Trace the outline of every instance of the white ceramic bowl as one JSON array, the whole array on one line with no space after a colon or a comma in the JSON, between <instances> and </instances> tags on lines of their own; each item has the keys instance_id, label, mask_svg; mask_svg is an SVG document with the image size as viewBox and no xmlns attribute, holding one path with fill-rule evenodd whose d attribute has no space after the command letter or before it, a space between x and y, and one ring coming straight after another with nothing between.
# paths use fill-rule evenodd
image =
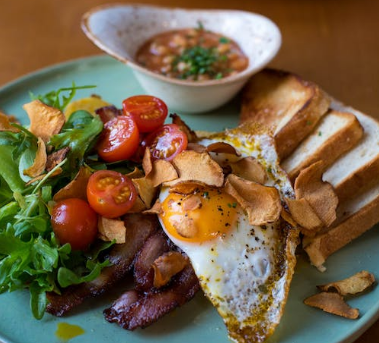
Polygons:
<instances>
[{"instance_id":1,"label":"white ceramic bowl","mask_svg":"<svg viewBox=\"0 0 379 343\"><path fill-rule=\"evenodd\" d=\"M170 109L187 113L204 112L217 108L227 102L234 97L247 81L251 75L259 71L272 60L279 50L281 43L281 35L277 26L270 20L264 16L248 12L232 10L193 10L174 8L168 8L144 5L129 5L115 4L97 7L84 14L82 21L82 27L87 37L101 49L118 60L129 65L138 80L147 93L158 97L165 101ZM247 69L233 76L222 79L198 82L174 79L152 72L136 63L135 56L138 49L146 40L161 32L177 29L197 27L199 22L207 29L234 39L240 46L249 59L249 65Z\"/></svg>"}]
</instances>

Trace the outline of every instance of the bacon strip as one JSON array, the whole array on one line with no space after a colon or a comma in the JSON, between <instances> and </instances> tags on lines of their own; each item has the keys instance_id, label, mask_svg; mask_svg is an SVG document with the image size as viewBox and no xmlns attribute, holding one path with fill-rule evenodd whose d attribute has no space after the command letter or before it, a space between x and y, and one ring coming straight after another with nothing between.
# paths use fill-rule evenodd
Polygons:
<instances>
[{"instance_id":1,"label":"bacon strip","mask_svg":"<svg viewBox=\"0 0 379 343\"><path fill-rule=\"evenodd\" d=\"M177 307L182 305L194 297L197 291L200 289L198 280L192 267L189 263L185 269L175 276L169 286L160 290L152 290L146 293L138 292L134 290L128 291L115 301L111 307L104 310L104 316L107 321L117 323L126 330L133 330L139 327L143 328L150 325Z\"/></svg>"},{"instance_id":2,"label":"bacon strip","mask_svg":"<svg viewBox=\"0 0 379 343\"><path fill-rule=\"evenodd\" d=\"M105 123L118 116L123 114L122 110L116 108L115 106L111 105L110 106L106 106L99 108L95 110L95 113L100 116L100 119Z\"/></svg>"},{"instance_id":3,"label":"bacon strip","mask_svg":"<svg viewBox=\"0 0 379 343\"><path fill-rule=\"evenodd\" d=\"M48 312L56 316L61 316L65 314L73 308L79 305L87 298L102 294L111 288L115 283L123 278L131 269L136 255L150 235L151 235L158 229L158 223L156 217L152 215L130 214L125 217L125 224L127 228L126 239L126 243L115 245L107 257L113 265L109 267L104 268L98 278L90 282L68 287L64 289L61 295L54 293L48 293L47 295L49 302L47 309Z\"/></svg>"},{"instance_id":4,"label":"bacon strip","mask_svg":"<svg viewBox=\"0 0 379 343\"><path fill-rule=\"evenodd\" d=\"M169 239L167 237L162 231L158 231L153 235L148 238L143 247L138 254L134 265L134 269L135 289L139 291L148 291L153 288L154 272L152 265L155 260L165 252L169 251L170 247Z\"/></svg>"}]
</instances>

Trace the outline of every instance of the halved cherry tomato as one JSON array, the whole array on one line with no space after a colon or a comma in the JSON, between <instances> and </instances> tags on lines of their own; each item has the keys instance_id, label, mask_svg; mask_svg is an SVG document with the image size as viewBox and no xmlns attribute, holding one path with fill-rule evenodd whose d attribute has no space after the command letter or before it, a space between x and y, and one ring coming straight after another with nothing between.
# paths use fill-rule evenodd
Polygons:
<instances>
[{"instance_id":1,"label":"halved cherry tomato","mask_svg":"<svg viewBox=\"0 0 379 343\"><path fill-rule=\"evenodd\" d=\"M168 109L166 104L159 98L147 95L138 95L127 98L123 102L123 108L125 115L130 115L135 121L140 132L151 132L157 129L163 125L168 113Z\"/></svg>"},{"instance_id":2,"label":"halved cherry tomato","mask_svg":"<svg viewBox=\"0 0 379 343\"><path fill-rule=\"evenodd\" d=\"M51 222L53 230L58 239L61 244L69 243L73 250L86 250L91 243L95 240L98 231L97 220L97 214L86 201L76 198L70 198L68 199L62 200L56 203L52 210L51 217Z\"/></svg>"},{"instance_id":3,"label":"halved cherry tomato","mask_svg":"<svg viewBox=\"0 0 379 343\"><path fill-rule=\"evenodd\" d=\"M126 176L118 172L109 170L100 170L92 174L87 185L87 194L88 202L95 211L105 217L112 218L118 217L124 214L133 206L136 199L137 192L131 180Z\"/></svg>"},{"instance_id":4,"label":"halved cherry tomato","mask_svg":"<svg viewBox=\"0 0 379 343\"><path fill-rule=\"evenodd\" d=\"M139 143L139 132L136 124L131 117L122 115L115 118L105 123L104 128L97 147L98 154L105 162L114 162L129 159L137 150Z\"/></svg>"},{"instance_id":5,"label":"halved cherry tomato","mask_svg":"<svg viewBox=\"0 0 379 343\"><path fill-rule=\"evenodd\" d=\"M168 124L161 127L155 131L151 133L145 138L141 144L143 146L150 149L152 158L155 159L163 159L169 161L173 160L176 155L187 148L188 140L186 134L180 130L178 126L174 124Z\"/></svg>"}]
</instances>

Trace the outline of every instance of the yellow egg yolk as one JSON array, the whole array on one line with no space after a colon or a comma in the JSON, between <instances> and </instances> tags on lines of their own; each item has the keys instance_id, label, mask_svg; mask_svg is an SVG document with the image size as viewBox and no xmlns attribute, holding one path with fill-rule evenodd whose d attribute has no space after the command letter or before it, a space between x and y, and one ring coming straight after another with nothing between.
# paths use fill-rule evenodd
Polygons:
<instances>
[{"instance_id":1,"label":"yellow egg yolk","mask_svg":"<svg viewBox=\"0 0 379 343\"><path fill-rule=\"evenodd\" d=\"M165 228L170 235L180 240L192 242L199 242L209 240L226 234L236 223L238 206L234 198L220 189L206 189L190 195L183 195L175 193L170 193L162 203L162 213L160 217Z\"/></svg>"}]
</instances>

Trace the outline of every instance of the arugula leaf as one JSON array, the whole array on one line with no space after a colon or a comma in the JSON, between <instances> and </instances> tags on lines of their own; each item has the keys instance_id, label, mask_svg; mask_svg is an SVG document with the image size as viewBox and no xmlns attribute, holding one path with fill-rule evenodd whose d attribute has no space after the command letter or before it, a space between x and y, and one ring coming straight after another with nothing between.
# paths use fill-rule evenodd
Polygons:
<instances>
[{"instance_id":1,"label":"arugula leaf","mask_svg":"<svg viewBox=\"0 0 379 343\"><path fill-rule=\"evenodd\" d=\"M58 177L50 180L49 175L54 169L48 173L37 184L25 186L27 179L22 172L33 163L37 149L37 138L24 127L17 125L19 132L0 132L0 154L1 158L0 169L0 293L28 288L30 293L30 307L35 318L39 319L43 317L47 303L46 292L55 292L60 293L62 287L93 280L98 276L103 268L111 263L107 260L102 260L100 256L102 251L109 248L114 242L106 242L94 245L89 252L72 251L69 244L60 245L52 229L50 218L49 206L53 197L53 189L60 183L64 184L68 178L68 174L75 175L103 128L103 124L100 118L85 111L77 111L71 115L60 133L52 137L49 143L55 150L69 146L70 150L65 160L61 161L55 168L65 167L65 172ZM62 110L73 97L77 89L90 88L94 86L76 87L74 83L72 87L50 92L45 95L36 97L51 106L55 106ZM68 95L64 94L67 90Z\"/></svg>"},{"instance_id":2,"label":"arugula leaf","mask_svg":"<svg viewBox=\"0 0 379 343\"><path fill-rule=\"evenodd\" d=\"M0 154L1 158L0 169L0 175L7 184L10 190L14 192L17 191L21 191L24 187L24 183L19 174L18 165L13 158L13 153L15 149L14 147L5 145L0 145Z\"/></svg>"},{"instance_id":3,"label":"arugula leaf","mask_svg":"<svg viewBox=\"0 0 379 343\"><path fill-rule=\"evenodd\" d=\"M103 124L99 117L91 115L89 112L81 110L73 113L63 127L60 133L51 137L50 144L57 150L65 147L69 147L70 151L68 155L68 168L71 170L77 171L78 167L84 162L84 156L92 146L92 145L97 137L101 132L103 128Z\"/></svg>"},{"instance_id":4,"label":"arugula leaf","mask_svg":"<svg viewBox=\"0 0 379 343\"><path fill-rule=\"evenodd\" d=\"M2 162L0 165L0 175L4 180L12 191L19 191L24 188L24 182L30 181L30 178L24 175L23 171L33 163L37 149L37 138L26 129L19 126L21 131L16 133L7 131L0 132L0 155L2 158Z\"/></svg>"},{"instance_id":5,"label":"arugula leaf","mask_svg":"<svg viewBox=\"0 0 379 343\"><path fill-rule=\"evenodd\" d=\"M76 86L74 82L72 82L72 87L67 87L52 91L42 95L35 95L31 92L29 92L30 96L32 100L39 100L49 106L54 107L62 111L63 111L68 104L75 96L77 90L82 89L86 89L95 88L96 86L94 85ZM65 92L68 92L68 95L64 95Z\"/></svg>"}]
</instances>

